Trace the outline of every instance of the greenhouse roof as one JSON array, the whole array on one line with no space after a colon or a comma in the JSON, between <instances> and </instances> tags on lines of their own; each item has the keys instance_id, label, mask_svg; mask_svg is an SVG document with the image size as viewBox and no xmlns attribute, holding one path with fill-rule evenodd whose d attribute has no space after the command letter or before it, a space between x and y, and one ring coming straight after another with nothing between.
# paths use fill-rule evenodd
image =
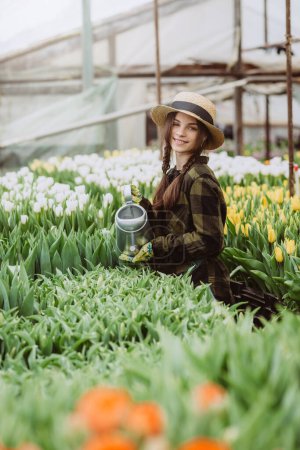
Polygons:
<instances>
[{"instance_id":1,"label":"greenhouse roof","mask_svg":"<svg viewBox=\"0 0 300 450\"><path fill-rule=\"evenodd\" d=\"M82 63L80 37L82 20L81 1L67 0L54 0L50 2L35 0L24 2L17 0L0 0L2 12L0 22L0 61L5 72L10 74L16 70L29 70L38 63L39 75L44 68L54 70L64 67L80 67ZM200 65L219 64L227 66L234 63L236 59L233 0L160 0L160 49L162 70L168 70L179 64L191 67L196 64ZM153 16L153 1L145 0L110 0L110 2L91 0L91 19L93 27L94 51L94 64L96 69L118 73L151 73L155 65L155 46ZM263 4L262 0L242 0L242 38L243 60L248 66L249 70L256 67L273 72L285 70L286 59L282 44L285 40L285 0L273 0L268 5L268 42L279 44L272 49L252 49L264 45L264 25ZM291 0L292 37L300 38L300 11L295 0ZM300 45L296 42L293 46L293 68L300 68ZM113 59L110 53L111 45L110 39L114 39L114 48Z\"/></svg>"}]
</instances>

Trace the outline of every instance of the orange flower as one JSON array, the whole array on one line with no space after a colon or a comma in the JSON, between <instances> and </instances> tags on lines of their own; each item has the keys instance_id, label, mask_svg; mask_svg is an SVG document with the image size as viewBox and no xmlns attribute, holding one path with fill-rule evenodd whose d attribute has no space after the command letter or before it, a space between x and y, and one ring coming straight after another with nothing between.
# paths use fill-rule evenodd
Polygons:
<instances>
[{"instance_id":1,"label":"orange flower","mask_svg":"<svg viewBox=\"0 0 300 450\"><path fill-rule=\"evenodd\" d=\"M90 438L85 444L82 450L137 450L136 446L131 440L126 437L119 434L112 434L108 435L95 435Z\"/></svg>"},{"instance_id":2,"label":"orange flower","mask_svg":"<svg viewBox=\"0 0 300 450\"><path fill-rule=\"evenodd\" d=\"M164 429L164 419L163 414L161 409L158 405L153 402L143 402L134 405L129 412L124 424L127 429L136 434L140 436L153 436L158 435L162 433Z\"/></svg>"},{"instance_id":3,"label":"orange flower","mask_svg":"<svg viewBox=\"0 0 300 450\"><path fill-rule=\"evenodd\" d=\"M230 449L226 443L212 439L202 437L204 438L196 438L189 441L181 445L178 450L230 450Z\"/></svg>"},{"instance_id":4,"label":"orange flower","mask_svg":"<svg viewBox=\"0 0 300 450\"><path fill-rule=\"evenodd\" d=\"M211 382L206 382L196 387L194 391L195 398L196 408L202 411L204 411L212 407L218 407L224 404L225 399L227 394L226 390L218 384Z\"/></svg>"},{"instance_id":5,"label":"orange flower","mask_svg":"<svg viewBox=\"0 0 300 450\"><path fill-rule=\"evenodd\" d=\"M125 390L111 387L97 387L85 393L78 402L75 415L80 418L89 429L96 432L106 432L114 430L121 425L131 405L132 401L129 394Z\"/></svg>"}]
</instances>

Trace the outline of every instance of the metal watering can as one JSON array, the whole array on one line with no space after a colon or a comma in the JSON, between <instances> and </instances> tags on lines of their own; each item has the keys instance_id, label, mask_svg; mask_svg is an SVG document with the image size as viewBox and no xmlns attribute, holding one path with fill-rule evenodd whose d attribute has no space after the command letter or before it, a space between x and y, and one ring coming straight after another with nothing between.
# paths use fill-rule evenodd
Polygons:
<instances>
[{"instance_id":1,"label":"metal watering can","mask_svg":"<svg viewBox=\"0 0 300 450\"><path fill-rule=\"evenodd\" d=\"M135 256L143 245L149 241L152 237L151 228L148 219L147 211L139 204L133 203L132 198L130 185L125 185L123 188L123 195L125 200L125 204L119 208L115 215L116 239L117 248L120 254L123 253L131 257Z\"/></svg>"}]
</instances>

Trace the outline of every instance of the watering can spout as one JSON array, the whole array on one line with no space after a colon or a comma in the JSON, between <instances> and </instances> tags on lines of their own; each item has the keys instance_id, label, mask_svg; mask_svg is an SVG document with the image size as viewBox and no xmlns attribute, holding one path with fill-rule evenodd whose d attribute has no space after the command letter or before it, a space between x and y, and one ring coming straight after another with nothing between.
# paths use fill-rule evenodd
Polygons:
<instances>
[{"instance_id":1,"label":"watering can spout","mask_svg":"<svg viewBox=\"0 0 300 450\"><path fill-rule=\"evenodd\" d=\"M129 185L124 185L123 189L123 193L124 199L126 204L131 203L132 203L132 201L131 186Z\"/></svg>"}]
</instances>

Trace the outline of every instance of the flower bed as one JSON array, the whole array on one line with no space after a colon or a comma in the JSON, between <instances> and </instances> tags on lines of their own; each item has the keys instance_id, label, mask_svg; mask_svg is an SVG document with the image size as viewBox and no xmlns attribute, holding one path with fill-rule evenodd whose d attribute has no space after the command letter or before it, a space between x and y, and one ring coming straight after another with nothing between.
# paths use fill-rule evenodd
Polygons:
<instances>
[{"instance_id":1,"label":"flower bed","mask_svg":"<svg viewBox=\"0 0 300 450\"><path fill-rule=\"evenodd\" d=\"M160 169L157 153L135 151L105 159L93 155L34 163L31 170L26 168L4 175L0 180L0 308L0 450L7 450L267 450L295 450L300 447L299 316L283 308L261 328L256 329L253 315L243 305L227 307L214 299L208 286L193 288L188 276L173 277L141 269L118 267L114 247L113 216L122 202L120 187L134 178L146 195L151 197ZM260 289L260 299L271 308L275 293L292 307L299 282L299 211L297 197L290 199L284 186L285 170L278 160L263 168L271 172L249 174L249 164L243 164L243 186L236 187L239 172L230 171L231 159L223 154L212 156L211 160L223 186L228 206L225 259L240 287L240 302L253 288ZM137 157L142 164L136 167Z\"/></svg>"},{"instance_id":2,"label":"flower bed","mask_svg":"<svg viewBox=\"0 0 300 450\"><path fill-rule=\"evenodd\" d=\"M159 152L133 150L126 152L114 152L112 157L87 156L79 155L72 158L53 158L46 162L34 161L30 170L24 167L17 172L9 172L0 178L0 217L1 231L0 250L2 278L7 280L4 286L8 296L15 271L23 263L28 276L35 278L38 274L47 275L61 271L90 269L98 264L114 267L118 262L115 254L113 221L115 212L122 202L121 190L124 183L137 182L143 193L151 198L160 173ZM294 309L299 298L299 269L300 263L298 237L300 225L300 200L297 196L289 198L286 178L288 167L287 162L275 157L267 166L251 158L243 157L230 158L224 153L212 154L209 163L216 173L223 187L228 207L228 220L225 228L226 246L223 257L231 272L234 280L243 281L248 288L270 293ZM7 308L4 297L0 295L0 306ZM241 181L242 185L237 185L235 181Z\"/></svg>"},{"instance_id":3,"label":"flower bed","mask_svg":"<svg viewBox=\"0 0 300 450\"><path fill-rule=\"evenodd\" d=\"M2 361L0 399L2 407L0 417L0 436L5 448L20 448L26 442L31 442L43 450L84 450L118 442L117 450L125 443L139 450L147 448L181 450L195 442L198 448L209 443L215 448L239 450L259 450L283 448L297 450L300 441L299 426L299 317L287 311L283 312L280 321L272 320L262 329L254 330L252 313L236 315L234 309L229 309L212 299L206 287L192 289L185 278L178 279L176 284L169 282L169 294L165 296L166 280L150 272L142 282L137 271L122 277L122 292L119 288L120 269L106 270L100 269L76 277L63 275L49 279L39 287L46 304L41 314L22 319L9 312L2 315L1 342L12 342ZM45 353L44 340L50 337L53 341L53 347ZM119 391L124 399L120 405ZM119 297L113 302L114 291ZM142 331L142 323L149 332ZM109 397L112 391L118 395ZM117 432L119 441L114 441Z\"/></svg>"}]
</instances>

